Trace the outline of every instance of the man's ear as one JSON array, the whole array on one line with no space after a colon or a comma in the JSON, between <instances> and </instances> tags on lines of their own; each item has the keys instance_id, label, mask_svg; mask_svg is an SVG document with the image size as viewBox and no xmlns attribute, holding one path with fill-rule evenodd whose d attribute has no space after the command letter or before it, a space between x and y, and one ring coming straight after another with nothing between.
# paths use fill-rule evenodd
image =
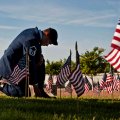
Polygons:
<instances>
[{"instance_id":1,"label":"man's ear","mask_svg":"<svg viewBox=\"0 0 120 120\"><path fill-rule=\"evenodd\" d=\"M48 29L46 29L43 31L46 36L49 36L50 31L49 27Z\"/></svg>"}]
</instances>

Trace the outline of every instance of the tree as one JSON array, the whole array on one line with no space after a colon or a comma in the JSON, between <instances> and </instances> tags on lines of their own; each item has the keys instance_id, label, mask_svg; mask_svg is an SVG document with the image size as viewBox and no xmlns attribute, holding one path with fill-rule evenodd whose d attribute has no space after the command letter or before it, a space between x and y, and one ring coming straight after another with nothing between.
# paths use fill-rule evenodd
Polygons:
<instances>
[{"instance_id":1,"label":"tree","mask_svg":"<svg viewBox=\"0 0 120 120\"><path fill-rule=\"evenodd\" d=\"M104 53L104 49L96 47L94 47L92 51L86 51L84 55L83 53L80 57L80 61L82 73L86 74L95 75L98 73L104 72L106 66L106 62L104 58L102 56L103 51Z\"/></svg>"},{"instance_id":2,"label":"tree","mask_svg":"<svg viewBox=\"0 0 120 120\"><path fill-rule=\"evenodd\" d=\"M49 60L45 61L47 62L46 67L46 74L56 75L59 74L61 68L63 64L63 61L62 60L54 62L55 61L50 62Z\"/></svg>"},{"instance_id":3,"label":"tree","mask_svg":"<svg viewBox=\"0 0 120 120\"><path fill-rule=\"evenodd\" d=\"M57 75L59 74L62 67L66 61L66 59L62 59L64 60L60 60L55 62L54 61L50 62L48 59L46 62L46 74ZM75 67L75 64L72 60L71 62L71 69L72 71Z\"/></svg>"}]
</instances>

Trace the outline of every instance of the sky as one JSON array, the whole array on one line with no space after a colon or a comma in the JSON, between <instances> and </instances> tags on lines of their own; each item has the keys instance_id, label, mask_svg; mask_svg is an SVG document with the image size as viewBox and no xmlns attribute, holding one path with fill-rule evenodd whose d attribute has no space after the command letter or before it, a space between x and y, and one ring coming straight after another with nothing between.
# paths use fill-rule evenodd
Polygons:
<instances>
[{"instance_id":1,"label":"sky","mask_svg":"<svg viewBox=\"0 0 120 120\"><path fill-rule=\"evenodd\" d=\"M67 58L68 57L70 53L70 48L72 52L72 59L74 62L75 58L75 43L77 40L78 46L78 50L80 54L84 54L87 50L90 51L95 47L105 48L104 55L108 54L111 50L112 48L110 47L112 39L118 20L120 16L120 0L0 0L0 57L3 55L4 51L19 33L28 28L33 28L37 26L39 29L43 30L49 27L51 27L55 28L58 32L58 46L51 45L46 47L44 46L42 47L42 51L46 60L54 61L58 61L61 59Z\"/></svg>"}]
</instances>

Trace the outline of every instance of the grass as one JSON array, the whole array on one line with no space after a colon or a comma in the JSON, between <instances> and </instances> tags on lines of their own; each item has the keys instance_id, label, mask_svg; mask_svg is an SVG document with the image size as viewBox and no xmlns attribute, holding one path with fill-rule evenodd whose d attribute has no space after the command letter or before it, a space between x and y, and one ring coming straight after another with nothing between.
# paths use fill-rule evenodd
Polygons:
<instances>
[{"instance_id":1,"label":"grass","mask_svg":"<svg viewBox=\"0 0 120 120\"><path fill-rule=\"evenodd\" d=\"M51 99L33 98L13 98L2 96L0 98L0 119L3 120L46 120L94 120L120 120L120 101L116 99L112 100L113 99L93 99L83 98L75 99L65 98L59 99L61 98L55 99Z\"/></svg>"}]
</instances>

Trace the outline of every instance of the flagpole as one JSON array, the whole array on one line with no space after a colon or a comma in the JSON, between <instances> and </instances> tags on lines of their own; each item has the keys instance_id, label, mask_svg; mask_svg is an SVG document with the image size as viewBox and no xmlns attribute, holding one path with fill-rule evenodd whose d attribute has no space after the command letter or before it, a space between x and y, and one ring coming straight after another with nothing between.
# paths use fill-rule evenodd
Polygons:
<instances>
[{"instance_id":1,"label":"flagpole","mask_svg":"<svg viewBox=\"0 0 120 120\"><path fill-rule=\"evenodd\" d=\"M25 91L25 97L29 97L29 73L28 75L29 71L29 60L28 47L26 50L26 78Z\"/></svg>"},{"instance_id":2,"label":"flagpole","mask_svg":"<svg viewBox=\"0 0 120 120\"><path fill-rule=\"evenodd\" d=\"M77 66L78 61L77 54L78 48L77 44L77 40L75 44L76 56L76 68ZM78 95L77 98L78 100ZM79 107L79 104L78 105ZM79 110L78 109L78 111L79 111Z\"/></svg>"},{"instance_id":3,"label":"flagpole","mask_svg":"<svg viewBox=\"0 0 120 120\"><path fill-rule=\"evenodd\" d=\"M94 99L94 90L93 79L93 75L91 74L92 86L92 96Z\"/></svg>"},{"instance_id":4,"label":"flagpole","mask_svg":"<svg viewBox=\"0 0 120 120\"><path fill-rule=\"evenodd\" d=\"M102 89L102 98L104 95L106 93L105 88ZM106 74L106 67L105 69L104 72ZM105 78L105 82L106 82L106 78ZM105 83L104 84L105 84ZM104 86L105 87L105 86Z\"/></svg>"},{"instance_id":5,"label":"flagpole","mask_svg":"<svg viewBox=\"0 0 120 120\"><path fill-rule=\"evenodd\" d=\"M119 100L120 98L120 81L119 72L117 73L119 82L118 86L119 84L119 90L118 88L119 92Z\"/></svg>"},{"instance_id":6,"label":"flagpole","mask_svg":"<svg viewBox=\"0 0 120 120\"><path fill-rule=\"evenodd\" d=\"M76 55L76 67L78 63L78 59L77 52L78 51L77 40L75 45Z\"/></svg>"},{"instance_id":7,"label":"flagpole","mask_svg":"<svg viewBox=\"0 0 120 120\"><path fill-rule=\"evenodd\" d=\"M77 40L75 45L76 55L76 68L78 63L79 63L78 59L78 55L77 54L78 51ZM77 108L79 114L79 105L78 94L77 96Z\"/></svg>"},{"instance_id":8,"label":"flagpole","mask_svg":"<svg viewBox=\"0 0 120 120\"><path fill-rule=\"evenodd\" d=\"M69 68L70 66L70 74L71 72L71 61L70 64ZM72 87L71 84L71 82L69 80L70 84L70 89ZM72 53L71 50L70 48L70 50L70 57ZM72 99L72 90L70 94L71 96Z\"/></svg>"},{"instance_id":9,"label":"flagpole","mask_svg":"<svg viewBox=\"0 0 120 120\"><path fill-rule=\"evenodd\" d=\"M60 86L60 100L61 98L61 84Z\"/></svg>"},{"instance_id":10,"label":"flagpole","mask_svg":"<svg viewBox=\"0 0 120 120\"><path fill-rule=\"evenodd\" d=\"M113 88L113 83L114 85L113 79L114 81L113 77L114 73L112 66L110 64L110 70L112 77L112 101L114 99Z\"/></svg>"}]
</instances>

